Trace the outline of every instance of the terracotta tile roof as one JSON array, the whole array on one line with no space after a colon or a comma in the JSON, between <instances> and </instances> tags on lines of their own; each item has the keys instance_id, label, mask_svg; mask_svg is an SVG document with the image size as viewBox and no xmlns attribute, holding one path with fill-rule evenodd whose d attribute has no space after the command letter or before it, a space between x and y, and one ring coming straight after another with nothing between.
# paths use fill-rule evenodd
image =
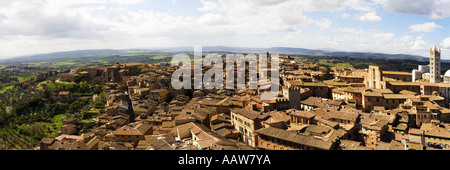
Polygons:
<instances>
[{"instance_id":1,"label":"terracotta tile roof","mask_svg":"<svg viewBox=\"0 0 450 170\"><path fill-rule=\"evenodd\" d=\"M331 117L332 118L344 120L356 121L356 120L359 116L359 114L355 112L344 112L332 110L331 109L328 113Z\"/></svg>"},{"instance_id":2,"label":"terracotta tile roof","mask_svg":"<svg viewBox=\"0 0 450 170\"><path fill-rule=\"evenodd\" d=\"M271 127L260 129L254 132L257 133L261 135L269 136L275 138L285 140L290 142L297 143L303 145L321 149L328 150L332 149L333 143L334 142L326 141L313 137L313 136L298 134L296 132L288 131L276 128Z\"/></svg>"},{"instance_id":3,"label":"terracotta tile roof","mask_svg":"<svg viewBox=\"0 0 450 170\"><path fill-rule=\"evenodd\" d=\"M260 116L260 113L256 111L246 108L242 108L238 109L232 109L231 113L232 111L233 113L241 115L249 119L253 120L259 117L257 116Z\"/></svg>"},{"instance_id":4,"label":"terracotta tile roof","mask_svg":"<svg viewBox=\"0 0 450 170\"><path fill-rule=\"evenodd\" d=\"M41 141L41 143L46 144L52 144L55 140L52 138L43 138Z\"/></svg>"},{"instance_id":5,"label":"terracotta tile roof","mask_svg":"<svg viewBox=\"0 0 450 170\"><path fill-rule=\"evenodd\" d=\"M200 124L199 124L191 122L181 125L177 126L173 129L177 132L175 133L180 133L181 137L183 138L190 137L190 133L193 133L197 138L197 140L195 140L202 148L206 146L220 145L225 146L235 146L236 144L230 140L214 132L210 129ZM181 134L181 133L185 133L186 134Z\"/></svg>"},{"instance_id":6,"label":"terracotta tile roof","mask_svg":"<svg viewBox=\"0 0 450 170\"><path fill-rule=\"evenodd\" d=\"M391 71L382 71L382 74L399 75L411 75L413 74L409 72L405 72Z\"/></svg>"},{"instance_id":7,"label":"terracotta tile roof","mask_svg":"<svg viewBox=\"0 0 450 170\"><path fill-rule=\"evenodd\" d=\"M146 124L140 124L138 125L133 126L127 125L122 127L118 129L114 132L114 135L146 135L153 127L152 125Z\"/></svg>"},{"instance_id":8,"label":"terracotta tile roof","mask_svg":"<svg viewBox=\"0 0 450 170\"><path fill-rule=\"evenodd\" d=\"M450 130L446 128L439 126L434 125L430 123L426 123L421 126L421 130L423 130L425 136L441 137L442 138L450 139Z\"/></svg>"},{"instance_id":9,"label":"terracotta tile roof","mask_svg":"<svg viewBox=\"0 0 450 170\"><path fill-rule=\"evenodd\" d=\"M421 84L422 83L415 82L411 82L395 81L389 81L388 83L395 86L420 86Z\"/></svg>"},{"instance_id":10,"label":"terracotta tile roof","mask_svg":"<svg viewBox=\"0 0 450 170\"><path fill-rule=\"evenodd\" d=\"M415 95L405 94L383 94L383 97L386 99L402 99L415 98Z\"/></svg>"},{"instance_id":11,"label":"terracotta tile roof","mask_svg":"<svg viewBox=\"0 0 450 170\"><path fill-rule=\"evenodd\" d=\"M403 90L398 93L402 94L413 95L417 95L417 93L412 91L407 90Z\"/></svg>"},{"instance_id":12,"label":"terracotta tile roof","mask_svg":"<svg viewBox=\"0 0 450 170\"><path fill-rule=\"evenodd\" d=\"M347 87L345 88L343 88L344 93L345 92L352 93L363 93L361 92L365 90L361 88L357 88Z\"/></svg>"},{"instance_id":13,"label":"terracotta tile roof","mask_svg":"<svg viewBox=\"0 0 450 170\"><path fill-rule=\"evenodd\" d=\"M162 134L164 135L146 135L145 137L146 145L150 145L152 149L157 150L175 150L175 148L171 145L176 142L175 138L171 135L167 134Z\"/></svg>"},{"instance_id":14,"label":"terracotta tile roof","mask_svg":"<svg viewBox=\"0 0 450 170\"><path fill-rule=\"evenodd\" d=\"M426 105L428 109L433 110L438 110L439 108L435 106L432 102L428 101L425 101L424 103L425 107Z\"/></svg>"},{"instance_id":15,"label":"terracotta tile roof","mask_svg":"<svg viewBox=\"0 0 450 170\"><path fill-rule=\"evenodd\" d=\"M316 115L308 111L303 111L297 110L295 111L290 113L291 115L296 116L297 116L310 119L311 118L315 117Z\"/></svg>"},{"instance_id":16,"label":"terracotta tile roof","mask_svg":"<svg viewBox=\"0 0 450 170\"><path fill-rule=\"evenodd\" d=\"M357 141L347 140L340 140L340 148L343 150L371 150L373 149L363 146L362 147L362 143Z\"/></svg>"},{"instance_id":17,"label":"terracotta tile roof","mask_svg":"<svg viewBox=\"0 0 450 170\"><path fill-rule=\"evenodd\" d=\"M61 91L60 90L59 95L67 95L72 93L68 91L67 91Z\"/></svg>"},{"instance_id":18,"label":"terracotta tile roof","mask_svg":"<svg viewBox=\"0 0 450 170\"><path fill-rule=\"evenodd\" d=\"M417 135L423 135L423 130L414 128L410 128L408 133L410 134Z\"/></svg>"}]
</instances>

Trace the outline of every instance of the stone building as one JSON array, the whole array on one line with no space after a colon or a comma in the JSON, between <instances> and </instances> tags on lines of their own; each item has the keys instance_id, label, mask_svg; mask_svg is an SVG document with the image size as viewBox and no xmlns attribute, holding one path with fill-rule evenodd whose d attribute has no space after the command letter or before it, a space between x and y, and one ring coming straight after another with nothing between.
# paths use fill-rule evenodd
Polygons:
<instances>
[{"instance_id":1,"label":"stone building","mask_svg":"<svg viewBox=\"0 0 450 170\"><path fill-rule=\"evenodd\" d=\"M153 133L153 126L148 124L130 124L117 129L114 133L114 141L117 142L132 142L136 145L138 144L139 140L145 140L145 135L152 135Z\"/></svg>"},{"instance_id":2,"label":"stone building","mask_svg":"<svg viewBox=\"0 0 450 170\"><path fill-rule=\"evenodd\" d=\"M371 66L373 65L369 66L368 73L365 77L365 81L364 82L368 88L377 89L385 89L386 87L386 82L389 81L395 81L412 82L412 73L405 72L389 71L381 71L379 67L377 66Z\"/></svg>"},{"instance_id":3,"label":"stone building","mask_svg":"<svg viewBox=\"0 0 450 170\"><path fill-rule=\"evenodd\" d=\"M450 148L450 134L449 130L450 128L450 124L442 123L438 121L434 121L432 122L423 124L421 128L419 129L423 131L424 141L425 148L426 147L430 147L440 149L446 149Z\"/></svg>"},{"instance_id":4,"label":"stone building","mask_svg":"<svg viewBox=\"0 0 450 170\"><path fill-rule=\"evenodd\" d=\"M301 103L300 103L302 99L301 94L301 88L299 87L283 87L282 92L283 92L283 96L288 99L289 103L289 108L294 108L299 109Z\"/></svg>"},{"instance_id":5,"label":"stone building","mask_svg":"<svg viewBox=\"0 0 450 170\"><path fill-rule=\"evenodd\" d=\"M259 112L254 111L246 108L241 108L243 109L232 109L231 112L231 121L237 131L238 130L241 134L241 140L249 145L254 147L255 145L255 138L254 131L262 127L261 121L257 118L260 116Z\"/></svg>"},{"instance_id":6,"label":"stone building","mask_svg":"<svg viewBox=\"0 0 450 170\"><path fill-rule=\"evenodd\" d=\"M130 76L128 76L132 73L132 69L136 69L138 66L142 66L142 64L140 63L129 63L123 64L117 63L112 66L108 67L103 71L102 75L102 79L104 83L111 82L126 82L127 80Z\"/></svg>"},{"instance_id":7,"label":"stone building","mask_svg":"<svg viewBox=\"0 0 450 170\"><path fill-rule=\"evenodd\" d=\"M60 93L59 91L58 97L58 101L62 103L69 103L73 101L73 97L71 92L67 91L61 91Z\"/></svg>"}]
</instances>

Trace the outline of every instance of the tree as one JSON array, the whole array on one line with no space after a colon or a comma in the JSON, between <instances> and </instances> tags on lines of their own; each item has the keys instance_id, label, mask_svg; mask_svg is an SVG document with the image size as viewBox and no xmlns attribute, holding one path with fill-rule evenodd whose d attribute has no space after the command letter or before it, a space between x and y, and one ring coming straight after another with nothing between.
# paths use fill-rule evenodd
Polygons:
<instances>
[{"instance_id":1,"label":"tree","mask_svg":"<svg viewBox=\"0 0 450 170\"><path fill-rule=\"evenodd\" d=\"M104 92L102 92L99 94L98 103L105 103L106 105L107 99L107 94Z\"/></svg>"},{"instance_id":2,"label":"tree","mask_svg":"<svg viewBox=\"0 0 450 170\"><path fill-rule=\"evenodd\" d=\"M326 69L324 73L319 79L319 80L323 81L327 80L331 80L334 79L334 74L331 74L331 70L330 66L326 65L324 66Z\"/></svg>"}]
</instances>

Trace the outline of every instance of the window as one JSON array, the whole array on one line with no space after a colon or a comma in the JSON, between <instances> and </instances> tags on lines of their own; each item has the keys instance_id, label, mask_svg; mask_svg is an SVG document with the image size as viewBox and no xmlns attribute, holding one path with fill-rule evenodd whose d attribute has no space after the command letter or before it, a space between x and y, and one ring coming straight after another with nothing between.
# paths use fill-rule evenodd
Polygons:
<instances>
[{"instance_id":1,"label":"window","mask_svg":"<svg viewBox=\"0 0 450 170\"><path fill-rule=\"evenodd\" d=\"M249 128L250 127L250 123L246 122L246 124Z\"/></svg>"},{"instance_id":2,"label":"window","mask_svg":"<svg viewBox=\"0 0 450 170\"><path fill-rule=\"evenodd\" d=\"M377 77L376 76L376 71L374 67L372 71L373 73L373 78Z\"/></svg>"}]
</instances>

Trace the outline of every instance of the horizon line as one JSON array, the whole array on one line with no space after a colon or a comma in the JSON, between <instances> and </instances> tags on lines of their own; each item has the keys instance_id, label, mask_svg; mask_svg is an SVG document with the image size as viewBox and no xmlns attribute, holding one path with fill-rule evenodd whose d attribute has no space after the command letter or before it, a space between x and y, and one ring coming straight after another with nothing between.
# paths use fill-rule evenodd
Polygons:
<instances>
[{"instance_id":1,"label":"horizon line","mask_svg":"<svg viewBox=\"0 0 450 170\"><path fill-rule=\"evenodd\" d=\"M0 61L5 60L24 57L31 57L41 55L48 55L56 53L61 53L81 51L86 51L109 50L123 51L130 50L152 50L156 51L167 50L173 50L170 48L175 48L173 52L177 52L176 48L192 48L188 50L179 50L179 52L190 51L194 52L194 46L173 46L171 47L147 47L125 48L123 49L105 48L79 49L58 51L38 53L24 55L12 56L14 57L1 58ZM211 46L201 46L203 47L207 47L211 48L218 47L230 48L253 49L264 49L281 48L296 49L300 49L316 51L330 52L334 53L338 52L357 53L383 54L388 55L405 55L416 56L424 58L428 58L429 57L419 55L402 53L388 53L384 52L366 51L355 51L335 50L337 49L327 47L327 48L314 49L299 47L289 47L285 46L271 47L248 47L230 46L218 45L215 45ZM208 50L206 51L219 52L234 52L232 51ZM298 54L300 53L296 53L292 52L294 53L282 53L285 54ZM306 55L311 55L315 56L312 54L303 54Z\"/></svg>"}]
</instances>

